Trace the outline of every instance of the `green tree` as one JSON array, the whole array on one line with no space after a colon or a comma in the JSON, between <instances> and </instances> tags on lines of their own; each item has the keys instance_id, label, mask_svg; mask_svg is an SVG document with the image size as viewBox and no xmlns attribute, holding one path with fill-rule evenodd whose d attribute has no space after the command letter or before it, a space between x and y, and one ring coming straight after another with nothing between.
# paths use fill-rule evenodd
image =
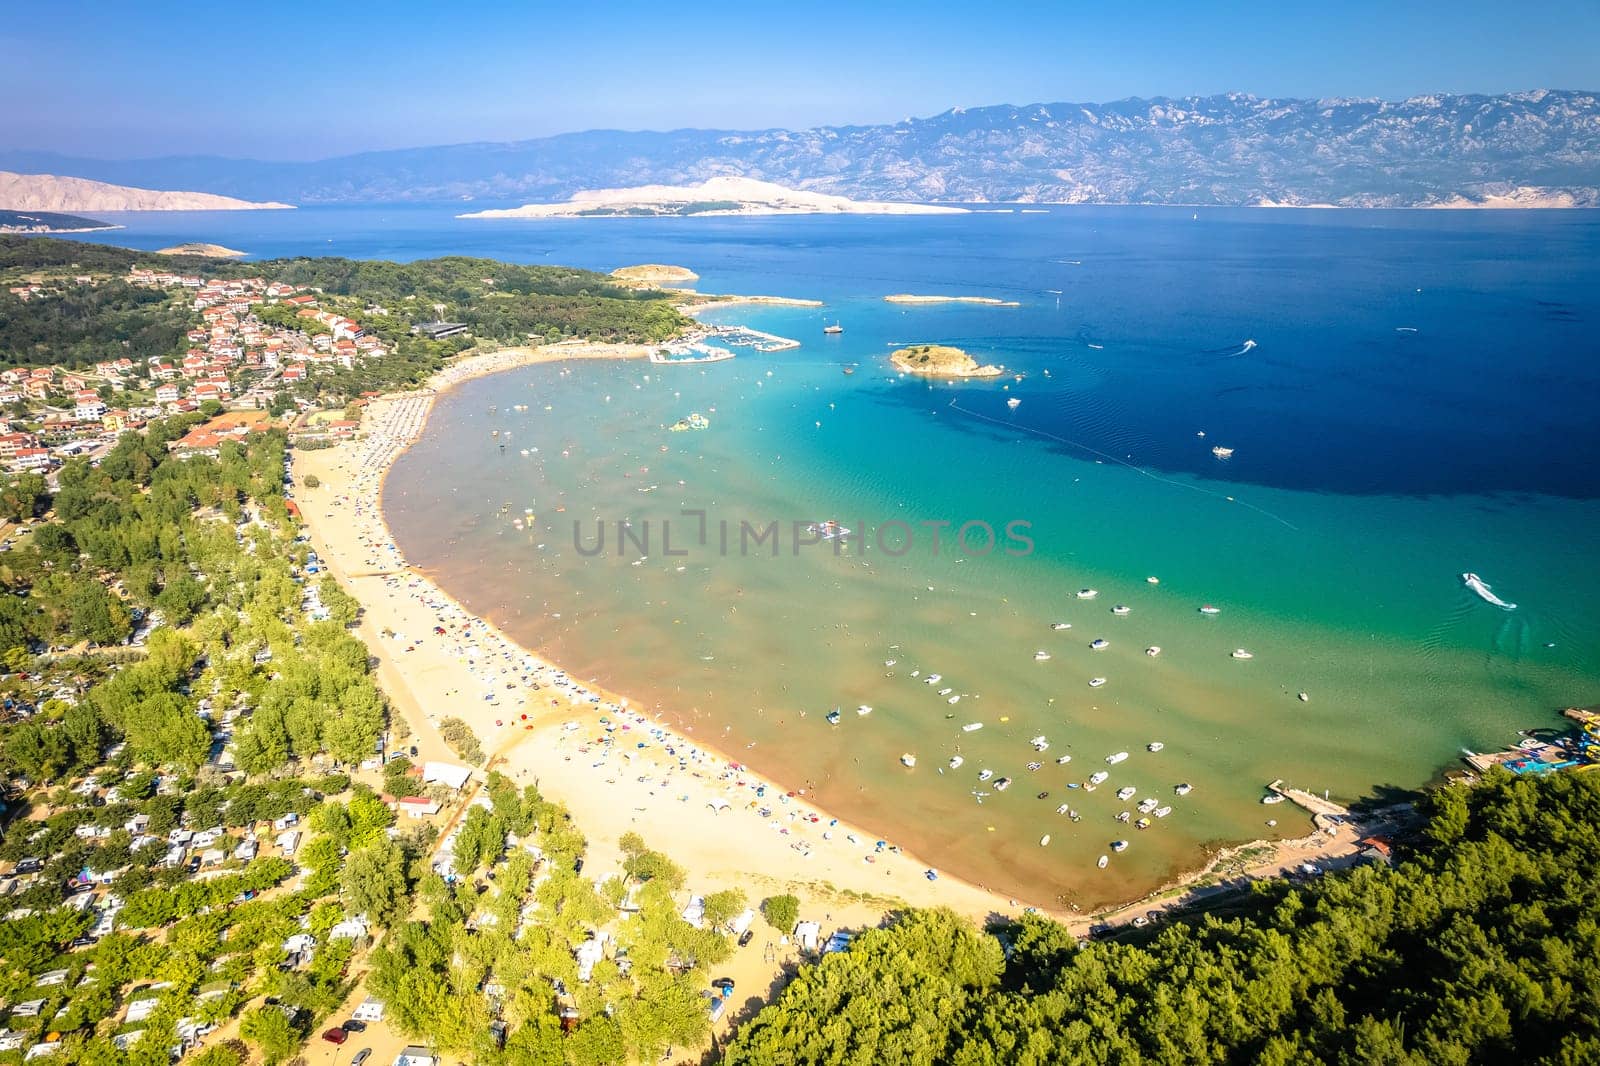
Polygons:
<instances>
[{"instance_id":1,"label":"green tree","mask_svg":"<svg viewBox=\"0 0 1600 1066\"><path fill-rule=\"evenodd\" d=\"M341 896L350 914L365 914L370 921L387 929L402 917L408 904L405 855L392 842L384 841L353 852L347 858L341 881Z\"/></svg>"},{"instance_id":2,"label":"green tree","mask_svg":"<svg viewBox=\"0 0 1600 1066\"><path fill-rule=\"evenodd\" d=\"M798 898L791 894L771 896L763 900L760 908L763 915L770 925L786 935L790 933L798 920L800 904Z\"/></svg>"}]
</instances>

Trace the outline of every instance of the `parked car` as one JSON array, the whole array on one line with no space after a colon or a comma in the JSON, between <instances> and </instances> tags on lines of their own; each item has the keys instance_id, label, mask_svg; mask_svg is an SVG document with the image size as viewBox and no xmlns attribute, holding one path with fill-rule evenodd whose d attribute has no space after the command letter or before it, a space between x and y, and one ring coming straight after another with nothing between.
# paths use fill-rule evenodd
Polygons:
<instances>
[{"instance_id":1,"label":"parked car","mask_svg":"<svg viewBox=\"0 0 1600 1066\"><path fill-rule=\"evenodd\" d=\"M367 1027L365 1022L352 1018L344 1022L341 1027L347 1032L359 1033L365 1031Z\"/></svg>"},{"instance_id":2,"label":"parked car","mask_svg":"<svg viewBox=\"0 0 1600 1066\"><path fill-rule=\"evenodd\" d=\"M370 1057L372 1048L361 1048L351 1059L350 1066L361 1066Z\"/></svg>"},{"instance_id":3,"label":"parked car","mask_svg":"<svg viewBox=\"0 0 1600 1066\"><path fill-rule=\"evenodd\" d=\"M749 944L755 935L754 929L746 929L739 937L737 942L739 947L743 947Z\"/></svg>"},{"instance_id":4,"label":"parked car","mask_svg":"<svg viewBox=\"0 0 1600 1066\"><path fill-rule=\"evenodd\" d=\"M342 1028L335 1027L325 1031L322 1035L322 1039L336 1045L341 1045L347 1041L348 1037L348 1033Z\"/></svg>"}]
</instances>

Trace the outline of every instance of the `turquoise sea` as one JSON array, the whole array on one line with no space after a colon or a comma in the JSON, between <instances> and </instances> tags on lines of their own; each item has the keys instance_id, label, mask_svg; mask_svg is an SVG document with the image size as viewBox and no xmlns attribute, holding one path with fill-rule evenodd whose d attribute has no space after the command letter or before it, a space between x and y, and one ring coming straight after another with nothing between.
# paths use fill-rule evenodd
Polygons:
<instances>
[{"instance_id":1,"label":"turquoise sea","mask_svg":"<svg viewBox=\"0 0 1600 1066\"><path fill-rule=\"evenodd\" d=\"M1209 211L1089 208L931 218L459 221L437 206L164 217L94 238L146 247L206 239L262 255L329 254L397 258L461 253L595 268L663 261L696 269L702 290L820 298L825 308L734 306L709 316L800 339L800 349L699 366L591 363L517 371L455 389L389 479L385 506L403 549L458 597L581 676L596 678L941 867L1031 900L1096 905L1157 884L1219 843L1305 830L1292 808L1260 806L1263 784L1277 778L1346 799L1423 784L1467 748L1503 746L1522 728L1556 727L1559 707L1594 701L1600 674L1600 580L1594 564L1600 493L1600 218L1581 212ZM886 357L896 344L953 343L1010 371L994 381L930 384L892 374ZM963 522L1024 523L1031 553L966 554L949 541ZM791 524L834 518L857 531L841 550L789 547ZM895 292L989 296L1022 306L884 304ZM782 523L783 551L738 551L739 523ZM1173 809L1142 832L1113 818L1148 795ZM1461 586L1470 569L1519 607L1499 611ZM618 554L617 523L652 543ZM698 410L711 428L671 433L669 425ZM1118 838L1131 842L1102 873L1093 862ZM588 556L598 522L608 526L607 552ZM1079 788L1096 769L1111 776L1091 793ZM950 522L935 553L928 523Z\"/></svg>"}]
</instances>

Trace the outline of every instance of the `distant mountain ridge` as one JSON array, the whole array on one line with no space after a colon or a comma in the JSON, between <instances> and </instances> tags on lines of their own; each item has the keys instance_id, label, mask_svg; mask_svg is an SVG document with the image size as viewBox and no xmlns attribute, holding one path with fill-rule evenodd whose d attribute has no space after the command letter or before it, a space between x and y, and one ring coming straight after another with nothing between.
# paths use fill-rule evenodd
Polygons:
<instances>
[{"instance_id":1,"label":"distant mountain ridge","mask_svg":"<svg viewBox=\"0 0 1600 1066\"><path fill-rule=\"evenodd\" d=\"M299 164L187 156L116 162L0 148L0 167L79 174L100 180L202 189L232 196L309 203L466 200L557 201L585 189L653 184L690 185L718 176L748 177L809 191L870 200L964 203L1009 202L1338 205L1372 207L1459 206L1600 206L1600 96L1590 91L1538 90L1494 95L1438 94L1397 101L1366 99L1265 99L1246 94L958 109L892 124L756 131L584 132L516 142L466 144L364 153Z\"/></svg>"}]
</instances>

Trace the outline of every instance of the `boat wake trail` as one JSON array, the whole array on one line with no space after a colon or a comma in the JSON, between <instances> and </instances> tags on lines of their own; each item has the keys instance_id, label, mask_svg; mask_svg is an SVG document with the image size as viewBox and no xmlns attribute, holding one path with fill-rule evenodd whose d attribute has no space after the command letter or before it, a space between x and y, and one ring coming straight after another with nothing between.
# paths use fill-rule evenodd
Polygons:
<instances>
[{"instance_id":1,"label":"boat wake trail","mask_svg":"<svg viewBox=\"0 0 1600 1066\"><path fill-rule=\"evenodd\" d=\"M1232 352L1229 357L1234 358L1242 356L1246 354L1258 346L1256 341L1252 339L1246 339L1238 351Z\"/></svg>"},{"instance_id":2,"label":"boat wake trail","mask_svg":"<svg viewBox=\"0 0 1600 1066\"><path fill-rule=\"evenodd\" d=\"M990 416L961 406L958 399L953 398L948 405L950 409L971 417L1012 430L1019 430L1066 445L1102 460L1122 466L1156 482L1234 503L1256 512L1293 531L1300 532L1297 526L1271 511L1202 486L1165 477L1124 459L1084 444L1047 431Z\"/></svg>"}]
</instances>

